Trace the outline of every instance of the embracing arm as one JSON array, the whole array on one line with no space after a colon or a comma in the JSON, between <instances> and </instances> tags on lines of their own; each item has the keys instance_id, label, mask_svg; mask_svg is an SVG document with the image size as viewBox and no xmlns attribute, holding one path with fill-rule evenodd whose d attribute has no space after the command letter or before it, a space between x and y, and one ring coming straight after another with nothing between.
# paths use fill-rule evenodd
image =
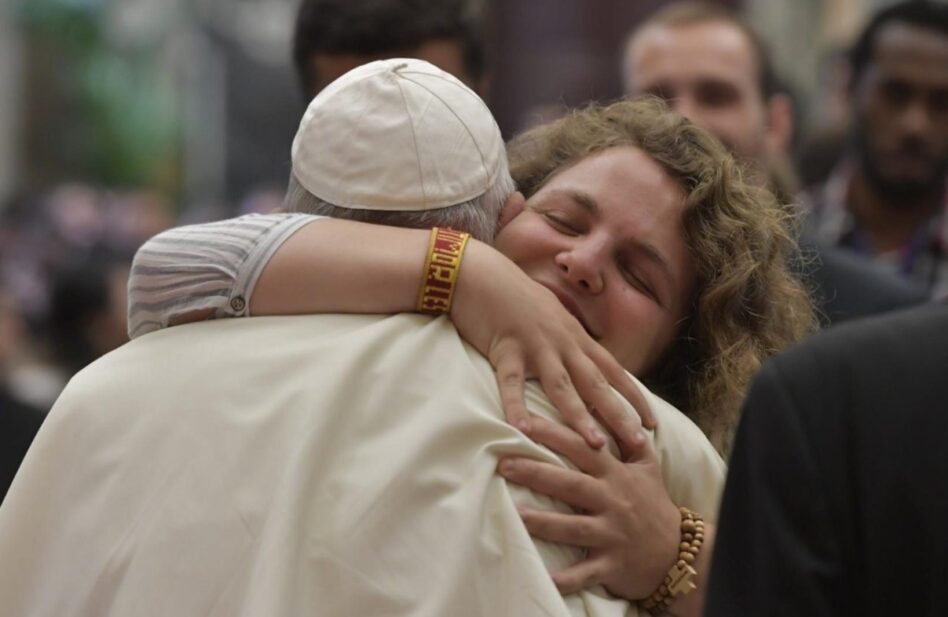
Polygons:
<instances>
[{"instance_id":1,"label":"embracing arm","mask_svg":"<svg viewBox=\"0 0 948 617\"><path fill-rule=\"evenodd\" d=\"M129 283L129 333L132 338L164 327L212 318L269 315L326 313L395 313L415 310L415 299L421 279L421 271L429 231L378 226L301 214L249 215L219 222L178 227L159 234L140 248L135 257ZM484 249L471 247L472 253Z\"/></svg>"},{"instance_id":2,"label":"embracing arm","mask_svg":"<svg viewBox=\"0 0 948 617\"><path fill-rule=\"evenodd\" d=\"M646 425L653 426L650 410L638 390L612 356L588 336L576 319L567 312L551 292L534 282L506 257L482 242L470 240L463 259L450 315L461 336L488 358L495 370L507 419L524 431L529 431L529 416L522 398L525 378L536 375L565 420L597 448L605 441L586 406L595 406L606 425L614 432L625 450L632 452L644 443L638 419L629 417L610 388L615 386L640 412ZM262 272L250 307L254 314L342 312L387 313L415 311L430 231L379 226L338 220L326 220L317 225L307 225L288 239Z\"/></svg>"},{"instance_id":3,"label":"embracing arm","mask_svg":"<svg viewBox=\"0 0 948 617\"><path fill-rule=\"evenodd\" d=\"M415 311L430 230L389 227L335 219L322 219L316 224L307 224L284 242L263 269L250 302L251 314L258 315L310 314L317 313L394 313ZM469 245L467 256L481 249L472 241Z\"/></svg>"},{"instance_id":4,"label":"embracing arm","mask_svg":"<svg viewBox=\"0 0 948 617\"><path fill-rule=\"evenodd\" d=\"M588 335L576 319L566 311L552 293L529 278L513 263L488 245L472 240L464 254L450 317L463 337L490 360L496 371L501 396L508 419L523 430L529 430L529 416L522 398L526 377L536 376L566 421L597 448L606 442L587 407L593 407L626 451L633 452L644 443L638 418L630 417L614 393L613 386L634 405L649 428L655 423L641 393L616 360ZM324 313L395 313L415 310L430 230L387 227L334 219L306 220L282 237L264 237L254 246L257 253L266 255L242 298L253 315ZM152 329L202 318L246 314L221 310L236 294L225 282L218 292L223 298L214 310L190 305L187 311L174 301L175 313L152 317ZM207 259L190 252L163 260L170 279L195 271L207 272ZM136 265L155 252L147 249L172 232L166 232L143 247L136 259ZM142 304L134 294L144 286L141 280L130 282L130 305L141 308ZM242 271L252 267L249 260L237 266L233 280L242 280ZM191 228L209 233L214 223ZM170 295L189 293L173 286ZM157 311L172 311L153 303ZM130 315L141 315L132 307ZM138 275L149 272L139 267Z\"/></svg>"}]
</instances>

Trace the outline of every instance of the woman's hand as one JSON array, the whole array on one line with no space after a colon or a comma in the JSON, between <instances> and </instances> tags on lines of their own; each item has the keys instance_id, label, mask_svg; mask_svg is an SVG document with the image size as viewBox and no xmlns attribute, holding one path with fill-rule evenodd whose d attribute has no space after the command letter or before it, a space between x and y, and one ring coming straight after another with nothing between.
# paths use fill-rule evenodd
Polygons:
<instances>
[{"instance_id":1,"label":"woman's hand","mask_svg":"<svg viewBox=\"0 0 948 617\"><path fill-rule=\"evenodd\" d=\"M640 427L654 428L654 417L639 389L610 353L590 337L575 317L568 312L551 292L531 279L507 258L483 243L471 241L464 256L450 316L461 335L488 359L494 368L508 422L531 435L531 420L524 401L525 380L535 376L567 425L573 428L594 448L601 448L606 441L596 422L597 418L611 432L625 455L633 455L646 443ZM629 415L612 388L626 398L638 412L639 418Z\"/></svg>"},{"instance_id":2,"label":"woman's hand","mask_svg":"<svg viewBox=\"0 0 948 617\"><path fill-rule=\"evenodd\" d=\"M680 537L680 513L667 494L658 464L650 447L643 448L638 459L624 464L607 449L592 449L571 430L542 418L533 417L531 438L571 460L582 471L576 471L526 458L506 458L499 463L498 471L506 479L562 501L576 509L577 515L522 509L521 516L531 535L553 542L583 547L588 551L585 559L553 575L554 582L564 595L601 583L613 595L632 600L643 599L655 591L678 556Z\"/></svg>"}]
</instances>

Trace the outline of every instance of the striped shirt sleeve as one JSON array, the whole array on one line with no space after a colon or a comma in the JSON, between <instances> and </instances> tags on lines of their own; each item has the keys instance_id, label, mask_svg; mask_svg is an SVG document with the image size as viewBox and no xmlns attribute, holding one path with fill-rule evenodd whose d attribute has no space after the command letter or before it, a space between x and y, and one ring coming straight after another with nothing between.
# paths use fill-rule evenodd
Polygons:
<instances>
[{"instance_id":1,"label":"striped shirt sleeve","mask_svg":"<svg viewBox=\"0 0 948 617\"><path fill-rule=\"evenodd\" d=\"M133 260L128 287L128 329L131 339L165 327L175 318L194 311L212 309L216 317L234 317L248 315L251 295L259 275L274 253L292 234L308 223L322 217L297 213L277 213L273 214L252 214L223 221L180 227L168 230L152 238L139 249Z\"/></svg>"}]
</instances>

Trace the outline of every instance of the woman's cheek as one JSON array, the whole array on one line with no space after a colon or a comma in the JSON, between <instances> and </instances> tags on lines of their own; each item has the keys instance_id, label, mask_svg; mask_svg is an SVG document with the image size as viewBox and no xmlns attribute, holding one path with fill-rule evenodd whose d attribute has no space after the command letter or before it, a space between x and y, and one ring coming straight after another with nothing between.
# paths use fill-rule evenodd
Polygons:
<instances>
[{"instance_id":1,"label":"woman's cheek","mask_svg":"<svg viewBox=\"0 0 948 617\"><path fill-rule=\"evenodd\" d=\"M662 351L670 342L669 330L671 325L665 314L659 306L639 292L623 298L618 304L609 308L609 335L604 337L603 343L620 361L626 369L634 374L639 375L660 356ZM616 349L609 349L610 345Z\"/></svg>"}]
</instances>

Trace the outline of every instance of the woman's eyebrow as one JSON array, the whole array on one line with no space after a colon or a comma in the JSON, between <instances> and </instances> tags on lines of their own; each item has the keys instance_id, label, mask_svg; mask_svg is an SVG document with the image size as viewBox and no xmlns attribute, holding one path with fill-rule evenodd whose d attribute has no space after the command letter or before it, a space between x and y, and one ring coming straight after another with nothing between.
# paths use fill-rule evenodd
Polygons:
<instances>
[{"instance_id":1,"label":"woman's eyebrow","mask_svg":"<svg viewBox=\"0 0 948 617\"><path fill-rule=\"evenodd\" d=\"M592 215L596 215L599 211L599 207L597 202L593 196L585 192L572 189L554 189L549 192L553 194L563 196L574 202Z\"/></svg>"}]
</instances>

